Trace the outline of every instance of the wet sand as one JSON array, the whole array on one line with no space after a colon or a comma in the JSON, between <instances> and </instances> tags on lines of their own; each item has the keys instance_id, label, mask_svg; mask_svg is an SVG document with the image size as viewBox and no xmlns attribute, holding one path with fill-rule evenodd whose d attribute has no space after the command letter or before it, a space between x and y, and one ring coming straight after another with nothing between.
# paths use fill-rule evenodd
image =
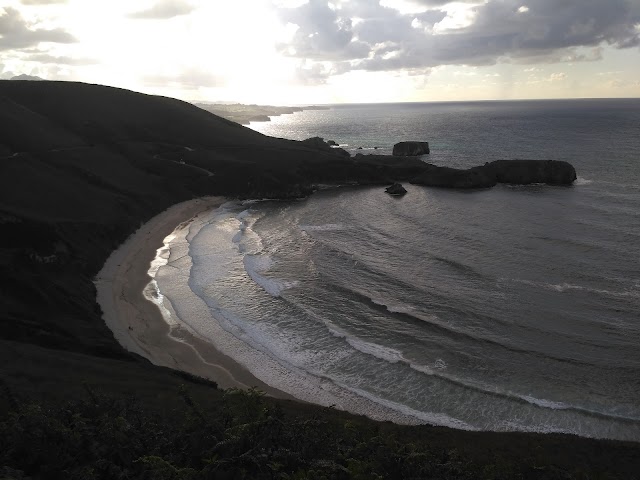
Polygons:
<instances>
[{"instance_id":1,"label":"wet sand","mask_svg":"<svg viewBox=\"0 0 640 480\"><path fill-rule=\"evenodd\" d=\"M143 225L122 244L108 259L94 281L97 291L97 300L103 310L103 319L121 345L129 351L145 357L154 364L182 371L214 381L223 389L256 387L273 397L290 399L294 397L269 386L252 375L248 370L228 356L224 355L203 339L178 326L170 326L163 317L158 306L145 298L143 291L152 279L148 273L151 261L155 258L157 249L163 246L163 240L177 228L193 219L218 207L226 201L224 197L204 197L175 205Z\"/></svg>"}]
</instances>

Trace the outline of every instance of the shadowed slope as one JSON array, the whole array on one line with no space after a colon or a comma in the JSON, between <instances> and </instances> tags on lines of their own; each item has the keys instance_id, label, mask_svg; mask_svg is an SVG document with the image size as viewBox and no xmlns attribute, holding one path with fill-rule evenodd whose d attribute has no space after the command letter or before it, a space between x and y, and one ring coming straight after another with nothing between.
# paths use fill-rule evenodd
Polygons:
<instances>
[{"instance_id":1,"label":"shadowed slope","mask_svg":"<svg viewBox=\"0 0 640 480\"><path fill-rule=\"evenodd\" d=\"M181 101L169 98L145 95L110 87L62 82L0 81L0 150L4 155L0 160L0 233L4 240L0 254L2 311L0 337L68 350L126 356L106 328L95 303L92 279L110 252L140 224L176 202L207 194L249 197L291 198L309 193L312 182L383 182L392 175L413 176L425 167L416 159L382 165L354 161L292 141L270 138Z\"/></svg>"}]
</instances>

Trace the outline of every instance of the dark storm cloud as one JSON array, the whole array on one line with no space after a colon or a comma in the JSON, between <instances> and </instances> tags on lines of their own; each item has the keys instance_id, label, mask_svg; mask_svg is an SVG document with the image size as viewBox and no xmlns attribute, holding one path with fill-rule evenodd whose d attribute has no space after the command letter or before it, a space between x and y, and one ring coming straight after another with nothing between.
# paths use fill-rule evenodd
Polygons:
<instances>
[{"instance_id":1,"label":"dark storm cloud","mask_svg":"<svg viewBox=\"0 0 640 480\"><path fill-rule=\"evenodd\" d=\"M61 43L73 43L77 41L71 34L61 29L54 29L50 30L34 28L33 30L22 17L18 10L5 6L4 10L0 9L0 51L14 49L22 49L36 46L42 42Z\"/></svg>"},{"instance_id":2,"label":"dark storm cloud","mask_svg":"<svg viewBox=\"0 0 640 480\"><path fill-rule=\"evenodd\" d=\"M334 62L333 71L339 73L353 69L377 71L390 70L418 70L443 65L491 65L501 61L528 63L559 61L585 61L598 59L601 54L601 45L609 45L620 49L640 46L639 32L636 27L640 22L640 2L628 0L491 0L485 3L468 0L474 13L471 25L451 31L433 32L434 26L446 16L446 12L438 7L450 3L443 0L418 0L414 2L431 8L420 14L404 14L373 1L357 0L342 3L340 9L330 9L326 0L312 0L297 8L279 9L283 21L296 24L299 28L289 44L279 46L283 53L300 58ZM591 53L579 52L585 48L590 49Z\"/></svg>"},{"instance_id":3,"label":"dark storm cloud","mask_svg":"<svg viewBox=\"0 0 640 480\"><path fill-rule=\"evenodd\" d=\"M128 15L129 18L138 19L157 20L174 18L178 16L187 15L194 11L196 7L187 2L175 0L162 0L157 2L150 8L132 13Z\"/></svg>"}]
</instances>

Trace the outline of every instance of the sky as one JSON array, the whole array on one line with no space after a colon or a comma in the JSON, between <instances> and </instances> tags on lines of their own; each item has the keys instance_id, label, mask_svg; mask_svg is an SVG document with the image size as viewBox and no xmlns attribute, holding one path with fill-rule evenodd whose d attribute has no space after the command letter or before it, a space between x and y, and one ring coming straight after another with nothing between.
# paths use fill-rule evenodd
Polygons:
<instances>
[{"instance_id":1,"label":"sky","mask_svg":"<svg viewBox=\"0 0 640 480\"><path fill-rule=\"evenodd\" d=\"M550 98L640 97L640 0L395 0L0 0L0 79L24 73L47 79L97 83L192 101L217 101L284 105L377 102L495 100Z\"/></svg>"}]
</instances>

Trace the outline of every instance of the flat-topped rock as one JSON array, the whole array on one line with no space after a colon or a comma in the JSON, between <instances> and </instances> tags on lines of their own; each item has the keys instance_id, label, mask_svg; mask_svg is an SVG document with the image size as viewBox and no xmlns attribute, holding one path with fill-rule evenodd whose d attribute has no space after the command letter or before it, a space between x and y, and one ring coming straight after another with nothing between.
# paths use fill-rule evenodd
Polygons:
<instances>
[{"instance_id":1,"label":"flat-topped rock","mask_svg":"<svg viewBox=\"0 0 640 480\"><path fill-rule=\"evenodd\" d=\"M400 142L394 145L392 154L395 156L417 156L430 153L429 144L428 142L406 141L404 142Z\"/></svg>"}]
</instances>

